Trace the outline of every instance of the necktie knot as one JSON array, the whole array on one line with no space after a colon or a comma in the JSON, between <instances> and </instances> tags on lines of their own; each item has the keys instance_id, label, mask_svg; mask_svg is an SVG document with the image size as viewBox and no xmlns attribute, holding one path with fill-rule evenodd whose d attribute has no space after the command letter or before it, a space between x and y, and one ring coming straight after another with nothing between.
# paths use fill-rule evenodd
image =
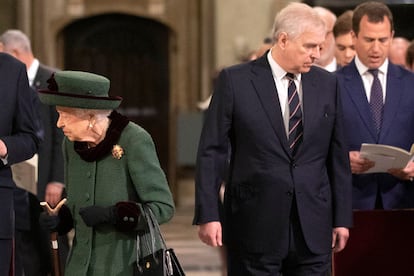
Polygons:
<instances>
[{"instance_id":1,"label":"necktie knot","mask_svg":"<svg viewBox=\"0 0 414 276\"><path fill-rule=\"evenodd\" d=\"M373 78L378 77L378 73L380 71L377 69L370 69L367 71L375 77Z\"/></svg>"},{"instance_id":2,"label":"necktie knot","mask_svg":"<svg viewBox=\"0 0 414 276\"><path fill-rule=\"evenodd\" d=\"M288 80L289 78L289 81L293 81L295 79L295 75L292 73L286 73L286 75L285 75Z\"/></svg>"}]
</instances>

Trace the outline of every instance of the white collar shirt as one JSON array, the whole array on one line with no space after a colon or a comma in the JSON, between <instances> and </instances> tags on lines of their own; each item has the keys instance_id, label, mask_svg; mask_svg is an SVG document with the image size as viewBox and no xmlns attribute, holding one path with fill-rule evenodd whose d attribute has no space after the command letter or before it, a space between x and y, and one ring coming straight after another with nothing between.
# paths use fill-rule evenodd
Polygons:
<instances>
[{"instance_id":1,"label":"white collar shirt","mask_svg":"<svg viewBox=\"0 0 414 276\"><path fill-rule=\"evenodd\" d=\"M364 89L369 103L371 92L371 87L374 79L372 74L368 72L369 68L362 63L360 59L356 55L355 60L355 64L364 84ZM382 65L378 68L379 72L378 73L378 77L380 81L383 93L383 102L385 101L386 95L386 80L388 65L388 59L386 59Z\"/></svg>"}]
</instances>

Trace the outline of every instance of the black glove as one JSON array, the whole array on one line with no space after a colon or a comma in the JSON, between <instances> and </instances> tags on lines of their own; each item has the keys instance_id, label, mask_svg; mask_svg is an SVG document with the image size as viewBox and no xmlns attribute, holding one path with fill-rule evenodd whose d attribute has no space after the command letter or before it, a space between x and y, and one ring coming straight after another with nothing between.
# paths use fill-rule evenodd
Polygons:
<instances>
[{"instance_id":1,"label":"black glove","mask_svg":"<svg viewBox=\"0 0 414 276\"><path fill-rule=\"evenodd\" d=\"M119 202L115 205L116 209L116 222L115 226L117 230L123 232L127 232L137 230L138 223L141 213L137 203L136 202L126 201L122 201L120 202Z\"/></svg>"},{"instance_id":2,"label":"black glove","mask_svg":"<svg viewBox=\"0 0 414 276\"><path fill-rule=\"evenodd\" d=\"M52 216L47 214L47 212L42 212L39 217L39 224L44 228L50 231L51 232L56 232L57 230L57 228L60 222L60 220L59 216Z\"/></svg>"},{"instance_id":3,"label":"black glove","mask_svg":"<svg viewBox=\"0 0 414 276\"><path fill-rule=\"evenodd\" d=\"M95 226L99 224L105 223L114 225L117 230L123 232L127 232L136 230L140 214L140 210L137 204L133 202L122 201L113 206L108 207L92 206L80 208L79 213L86 225L91 227Z\"/></svg>"},{"instance_id":4,"label":"black glove","mask_svg":"<svg viewBox=\"0 0 414 276\"><path fill-rule=\"evenodd\" d=\"M73 220L72 215L69 209L66 205L63 205L60 209L57 216L52 216L47 214L49 213L45 212L42 212L39 217L39 223L41 227L50 231L51 232L58 232L60 236L61 235L67 234L73 227Z\"/></svg>"},{"instance_id":5,"label":"black glove","mask_svg":"<svg viewBox=\"0 0 414 276\"><path fill-rule=\"evenodd\" d=\"M114 206L107 207L93 206L90 206L86 207L80 208L79 213L86 225L90 227L93 227L99 224L107 223L108 224L115 224L116 222L116 207Z\"/></svg>"}]
</instances>

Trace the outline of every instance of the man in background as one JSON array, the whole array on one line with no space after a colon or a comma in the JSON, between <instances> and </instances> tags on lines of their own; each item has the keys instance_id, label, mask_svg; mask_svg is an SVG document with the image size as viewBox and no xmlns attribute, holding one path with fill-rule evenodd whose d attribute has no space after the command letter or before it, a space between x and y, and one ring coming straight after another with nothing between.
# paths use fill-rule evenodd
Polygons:
<instances>
[{"instance_id":1,"label":"man in background","mask_svg":"<svg viewBox=\"0 0 414 276\"><path fill-rule=\"evenodd\" d=\"M338 17L335 23L333 30L335 41L335 56L338 68L348 65L352 61L356 54L355 49L353 42L352 31L352 16L353 12L350 10L346 11Z\"/></svg>"},{"instance_id":2,"label":"man in background","mask_svg":"<svg viewBox=\"0 0 414 276\"><path fill-rule=\"evenodd\" d=\"M406 57L407 49L409 45L409 40L403 37L394 37L392 41L391 46L389 52L389 60L394 64L402 66L406 68Z\"/></svg>"},{"instance_id":3,"label":"man in background","mask_svg":"<svg viewBox=\"0 0 414 276\"><path fill-rule=\"evenodd\" d=\"M37 201L31 194L21 190L16 190L16 197L21 198L21 204L16 205L16 210L21 210L22 218L29 208L31 215L30 221L16 220L16 229L20 231L15 235L22 237L16 240L16 271L17 273L23 269L25 276L35 275L38 276L47 275L51 270L50 249L48 232L38 226L39 205L39 201L46 201L53 207L61 200L64 189L63 180L63 159L61 146L63 137L62 131L56 127L56 123L58 115L54 107L40 103L38 111L43 128L44 134L44 142L40 144L38 155L38 164ZM0 36L0 42L2 45L3 51L17 58L26 65L29 84L35 90L47 88L47 81L56 69L48 67L42 64L34 56L29 38L19 30L8 30ZM64 263L68 250L68 246L66 237L60 237L60 248L61 258ZM25 193L28 198L29 207L24 203Z\"/></svg>"},{"instance_id":4,"label":"man in background","mask_svg":"<svg viewBox=\"0 0 414 276\"><path fill-rule=\"evenodd\" d=\"M320 57L315 60L315 65L321 67L330 72L333 72L337 70L337 63L335 57L335 40L333 34L333 28L336 21L336 15L329 10L323 7L317 6L313 8L318 14L325 23L326 30L325 41L321 45L320 53Z\"/></svg>"},{"instance_id":5,"label":"man in background","mask_svg":"<svg viewBox=\"0 0 414 276\"><path fill-rule=\"evenodd\" d=\"M414 73L414 40L412 41L411 41L407 49L406 56L406 65L407 69L413 71Z\"/></svg>"}]
</instances>

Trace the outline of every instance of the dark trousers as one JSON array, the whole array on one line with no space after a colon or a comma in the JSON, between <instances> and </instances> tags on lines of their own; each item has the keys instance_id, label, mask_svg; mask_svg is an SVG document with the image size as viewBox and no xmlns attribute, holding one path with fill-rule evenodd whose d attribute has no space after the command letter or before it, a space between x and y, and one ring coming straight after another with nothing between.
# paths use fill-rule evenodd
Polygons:
<instances>
[{"instance_id":1,"label":"dark trousers","mask_svg":"<svg viewBox=\"0 0 414 276\"><path fill-rule=\"evenodd\" d=\"M323 255L315 255L309 250L304 239L300 225L295 201L294 199L292 206L290 222L288 229L289 243L286 251L282 255L270 252L266 253L255 253L237 250L236 252L229 247L228 254L228 276L279 276L283 274L283 276L325 276L330 275L331 265L331 252Z\"/></svg>"},{"instance_id":2,"label":"dark trousers","mask_svg":"<svg viewBox=\"0 0 414 276\"><path fill-rule=\"evenodd\" d=\"M0 257L1 255L0 262L0 275L6 275L4 276L12 275L14 274L10 274L10 271L12 267L12 260L13 243L12 239L0 239Z\"/></svg>"},{"instance_id":3,"label":"dark trousers","mask_svg":"<svg viewBox=\"0 0 414 276\"><path fill-rule=\"evenodd\" d=\"M17 197L15 193L15 202L18 203L16 207L16 216L19 214L20 219L25 213L30 214L24 219L19 221L16 217L15 242L15 276L46 276L51 274L52 270L51 244L50 241L50 232L39 224L39 215L42 210L38 200L35 195L27 192L27 205L23 204L24 201L24 197ZM69 249L69 244L66 234L65 236L58 236L60 264L62 273L64 270L66 259Z\"/></svg>"}]
</instances>

